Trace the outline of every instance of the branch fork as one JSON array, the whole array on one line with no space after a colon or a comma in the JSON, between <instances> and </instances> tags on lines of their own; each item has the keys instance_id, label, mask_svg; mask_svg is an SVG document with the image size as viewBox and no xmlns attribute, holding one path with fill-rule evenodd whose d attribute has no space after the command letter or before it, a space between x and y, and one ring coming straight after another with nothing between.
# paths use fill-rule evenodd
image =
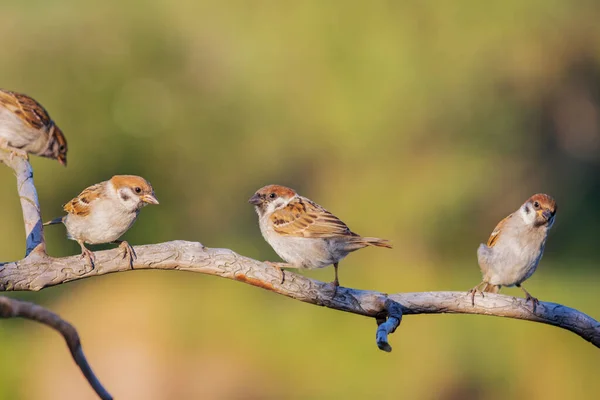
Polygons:
<instances>
[{"instance_id":1,"label":"branch fork","mask_svg":"<svg viewBox=\"0 0 600 400\"><path fill-rule=\"evenodd\" d=\"M22 208L25 227L26 241L26 250L24 262L29 263L34 263L42 265L52 265L52 258L47 255L40 206L33 178L33 171L26 154L24 157L3 149L0 153L0 161L13 169L17 182L17 188ZM112 400L113 398L110 394L102 385L93 372L84 354L79 336L75 328L57 315L46 309L33 303L25 302L3 296L0 296L0 318L24 318L42 323L54 329L63 336L74 360L93 389L102 400ZM8 290L15 284L9 282L8 286L0 285L1 289ZM4 271L4 264L0 263L0 274Z\"/></svg>"}]
</instances>

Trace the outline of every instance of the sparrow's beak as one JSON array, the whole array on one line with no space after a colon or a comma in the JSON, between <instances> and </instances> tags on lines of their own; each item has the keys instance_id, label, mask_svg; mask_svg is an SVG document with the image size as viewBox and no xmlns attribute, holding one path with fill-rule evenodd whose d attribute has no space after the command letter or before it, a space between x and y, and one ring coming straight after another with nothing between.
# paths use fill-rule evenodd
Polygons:
<instances>
[{"instance_id":1,"label":"sparrow's beak","mask_svg":"<svg viewBox=\"0 0 600 400\"><path fill-rule=\"evenodd\" d=\"M67 165L67 161L66 156L62 155L59 155L57 158L58 162L62 165L66 167Z\"/></svg>"},{"instance_id":2,"label":"sparrow's beak","mask_svg":"<svg viewBox=\"0 0 600 400\"><path fill-rule=\"evenodd\" d=\"M248 201L249 203L254 205L256 206L261 204L262 203L262 199L261 198L258 194L254 194Z\"/></svg>"},{"instance_id":3,"label":"sparrow's beak","mask_svg":"<svg viewBox=\"0 0 600 400\"><path fill-rule=\"evenodd\" d=\"M548 210L544 210L542 213L542 214L545 219L545 220L550 221L550 220L553 216L553 214Z\"/></svg>"},{"instance_id":4,"label":"sparrow's beak","mask_svg":"<svg viewBox=\"0 0 600 400\"><path fill-rule=\"evenodd\" d=\"M144 202L150 204L158 205L159 203L159 202L154 195L147 194L142 196L141 199Z\"/></svg>"}]
</instances>

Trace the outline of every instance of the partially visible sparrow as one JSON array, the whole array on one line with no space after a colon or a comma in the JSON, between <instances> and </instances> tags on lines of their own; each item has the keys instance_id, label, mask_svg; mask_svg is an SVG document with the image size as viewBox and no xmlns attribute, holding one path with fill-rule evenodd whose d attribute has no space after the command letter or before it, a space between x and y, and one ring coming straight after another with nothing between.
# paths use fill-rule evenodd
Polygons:
<instances>
[{"instance_id":1,"label":"partially visible sparrow","mask_svg":"<svg viewBox=\"0 0 600 400\"><path fill-rule=\"evenodd\" d=\"M483 276L483 281L469 292L472 296L472 301L474 305L474 295L483 284L482 292L490 292L497 293L502 286L515 286L521 288L526 296L526 301L532 301L534 311L539 301L522 287L522 283L534 273L542 257L548 233L554 223L557 207L555 200L547 194L535 194L526 201L517 211L500 221L492 233L486 245L480 244L477 252L479 265Z\"/></svg>"},{"instance_id":2,"label":"partially visible sparrow","mask_svg":"<svg viewBox=\"0 0 600 400\"><path fill-rule=\"evenodd\" d=\"M26 95L0 89L0 147L11 151L11 156L18 155L27 159L27 153L58 160L62 165L67 166L67 142L62 132L52 120L47 112L38 102Z\"/></svg>"},{"instance_id":3,"label":"partially visible sparrow","mask_svg":"<svg viewBox=\"0 0 600 400\"><path fill-rule=\"evenodd\" d=\"M309 269L322 268L333 264L335 269L334 290L334 296L339 285L338 274L338 263L349 253L367 246L372 246L392 248L391 244L386 240L376 238L362 237L353 232L339 219L319 205L304 197L300 196L292 189L277 185L269 185L260 189L249 199L249 203L253 204L259 217L259 224L263 236L276 252L288 264L276 263L270 263L281 271L283 283L284 276L281 267L304 268Z\"/></svg>"},{"instance_id":4,"label":"partially visible sparrow","mask_svg":"<svg viewBox=\"0 0 600 400\"><path fill-rule=\"evenodd\" d=\"M118 240L133 224L137 218L142 207L148 204L159 204L154 194L152 186L142 177L130 175L116 175L110 179L87 188L63 207L67 215L43 224L48 225L62 223L66 226L68 238L78 242L82 250L82 258L87 258L93 269L95 258L94 253L87 249L83 243L95 244L110 243L119 244L124 252L124 258L128 257L131 266L136 256L131 246L125 241Z\"/></svg>"}]
</instances>

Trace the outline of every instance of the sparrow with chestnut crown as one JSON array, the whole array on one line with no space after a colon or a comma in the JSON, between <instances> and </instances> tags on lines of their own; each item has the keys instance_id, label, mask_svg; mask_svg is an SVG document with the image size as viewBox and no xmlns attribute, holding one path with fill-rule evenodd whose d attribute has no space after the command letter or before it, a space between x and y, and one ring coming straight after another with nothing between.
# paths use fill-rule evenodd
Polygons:
<instances>
[{"instance_id":1,"label":"sparrow with chestnut crown","mask_svg":"<svg viewBox=\"0 0 600 400\"><path fill-rule=\"evenodd\" d=\"M493 231L486 244L480 244L477 252L479 265L483 276L483 281L469 292L472 296L473 305L475 293L483 286L481 293L486 292L497 293L502 286L515 286L521 288L526 296L526 301L532 301L534 311L539 301L521 286L534 273L542 257L548 233L554 223L557 207L555 200L547 194L535 194L528 199L518 210L500 221Z\"/></svg>"},{"instance_id":2,"label":"sparrow with chestnut crown","mask_svg":"<svg viewBox=\"0 0 600 400\"><path fill-rule=\"evenodd\" d=\"M65 167L67 163L67 142L62 132L52 120L46 110L37 102L29 96L22 94L0 89L0 147L10 151L12 157L18 155L27 159L29 153L58 160Z\"/></svg>"},{"instance_id":3,"label":"sparrow with chestnut crown","mask_svg":"<svg viewBox=\"0 0 600 400\"><path fill-rule=\"evenodd\" d=\"M142 207L148 204L159 204L154 194L152 186L142 177L130 175L116 175L109 180L94 185L87 188L63 207L67 215L43 224L48 225L62 223L66 226L68 239L77 241L81 247L82 253L82 258L86 258L93 269L95 261L94 253L87 249L83 243L93 244L112 243L120 245L124 252L123 258L128 258L131 267L136 256L132 247L125 241L118 240L133 224L136 220Z\"/></svg>"},{"instance_id":4,"label":"sparrow with chestnut crown","mask_svg":"<svg viewBox=\"0 0 600 400\"><path fill-rule=\"evenodd\" d=\"M321 206L306 198L299 195L292 189L277 185L269 185L260 189L249 199L249 203L253 204L259 217L259 225L263 236L276 252L286 263L268 263L280 271L283 284L284 278L282 267L314 269L333 265L335 270L335 278L332 283L334 287L334 297L339 285L338 272L338 263L351 252L369 246L392 248L388 240L360 236L350 230L346 224Z\"/></svg>"}]
</instances>

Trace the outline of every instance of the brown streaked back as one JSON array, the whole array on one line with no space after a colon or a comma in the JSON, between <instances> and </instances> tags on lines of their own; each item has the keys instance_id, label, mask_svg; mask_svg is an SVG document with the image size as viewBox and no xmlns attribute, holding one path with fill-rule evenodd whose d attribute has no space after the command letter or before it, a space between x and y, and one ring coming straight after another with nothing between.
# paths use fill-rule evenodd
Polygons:
<instances>
[{"instance_id":1,"label":"brown streaked back","mask_svg":"<svg viewBox=\"0 0 600 400\"><path fill-rule=\"evenodd\" d=\"M90 214L91 210L91 204L103 195L106 189L106 182L102 182L91 186L85 189L76 197L64 205L64 209L67 213L79 216L86 216Z\"/></svg>"},{"instance_id":2,"label":"brown streaked back","mask_svg":"<svg viewBox=\"0 0 600 400\"><path fill-rule=\"evenodd\" d=\"M345 223L319 205L303 197L299 196L290 202L283 208L274 212L270 218L275 231L283 235L313 238L324 238L340 236L358 236L350 230Z\"/></svg>"},{"instance_id":3,"label":"brown streaked back","mask_svg":"<svg viewBox=\"0 0 600 400\"><path fill-rule=\"evenodd\" d=\"M36 129L44 129L49 130L54 124L45 108L34 99L26 95L6 90L0 89L0 104L15 114L25 123L29 126Z\"/></svg>"}]
</instances>

